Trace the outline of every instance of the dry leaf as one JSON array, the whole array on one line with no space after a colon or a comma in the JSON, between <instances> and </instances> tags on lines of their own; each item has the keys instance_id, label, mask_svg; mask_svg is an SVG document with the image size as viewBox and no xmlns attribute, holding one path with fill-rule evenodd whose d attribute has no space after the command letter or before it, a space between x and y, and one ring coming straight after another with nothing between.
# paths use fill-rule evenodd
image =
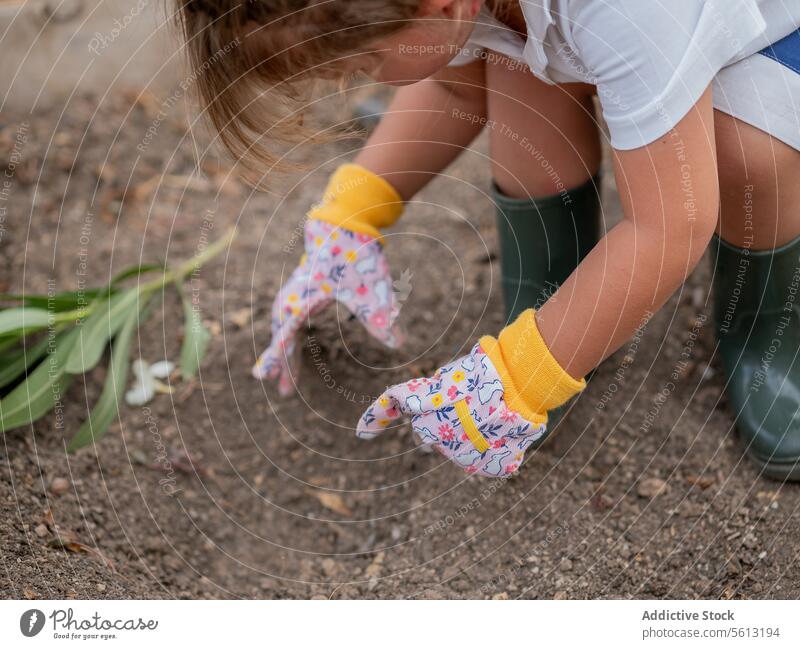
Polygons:
<instances>
[{"instance_id":1,"label":"dry leaf","mask_svg":"<svg viewBox=\"0 0 800 649\"><path fill-rule=\"evenodd\" d=\"M334 493L322 491L310 491L308 492L315 497L323 506L337 513L347 516L352 516L353 514L352 510L348 507L340 496Z\"/></svg>"},{"instance_id":2,"label":"dry leaf","mask_svg":"<svg viewBox=\"0 0 800 649\"><path fill-rule=\"evenodd\" d=\"M191 190L203 192L210 190L211 188L209 181L202 177L197 175L181 175L165 174L162 178L162 182L163 186L184 191L189 191Z\"/></svg>"},{"instance_id":3,"label":"dry leaf","mask_svg":"<svg viewBox=\"0 0 800 649\"><path fill-rule=\"evenodd\" d=\"M163 102L158 99L155 94L148 90L134 89L125 89L121 94L127 101L142 108L148 118L153 119L157 118L162 109Z\"/></svg>"},{"instance_id":4,"label":"dry leaf","mask_svg":"<svg viewBox=\"0 0 800 649\"><path fill-rule=\"evenodd\" d=\"M378 552L373 561L365 570L365 576L372 578L377 577L380 573L382 569L385 556L385 553L381 551L382 552Z\"/></svg>"},{"instance_id":5,"label":"dry leaf","mask_svg":"<svg viewBox=\"0 0 800 649\"><path fill-rule=\"evenodd\" d=\"M238 329L245 329L250 322L252 317L252 310L250 307L246 307L232 312L228 314L228 318Z\"/></svg>"},{"instance_id":6,"label":"dry leaf","mask_svg":"<svg viewBox=\"0 0 800 649\"><path fill-rule=\"evenodd\" d=\"M116 172L114 168L111 164L108 163L104 164L100 164L95 167L94 172L98 179L99 180L107 184L112 184L116 178Z\"/></svg>"},{"instance_id":7,"label":"dry leaf","mask_svg":"<svg viewBox=\"0 0 800 649\"><path fill-rule=\"evenodd\" d=\"M56 537L48 543L49 547L76 553L83 553L88 554L102 561L110 570L115 570L113 561L107 557L98 549L88 545L80 541L77 534L73 531L64 529L58 529L56 533Z\"/></svg>"},{"instance_id":8,"label":"dry leaf","mask_svg":"<svg viewBox=\"0 0 800 649\"><path fill-rule=\"evenodd\" d=\"M55 522L54 517L51 510L49 508L44 510L41 519L40 519L42 523L51 527L55 527Z\"/></svg>"},{"instance_id":9,"label":"dry leaf","mask_svg":"<svg viewBox=\"0 0 800 649\"><path fill-rule=\"evenodd\" d=\"M707 489L714 484L715 480L713 477L701 477L694 475L689 475L686 479L689 484L697 486L703 490Z\"/></svg>"},{"instance_id":10,"label":"dry leaf","mask_svg":"<svg viewBox=\"0 0 800 649\"><path fill-rule=\"evenodd\" d=\"M159 185L162 179L161 175L156 174L148 179L133 186L125 196L126 202L141 202L146 200Z\"/></svg>"},{"instance_id":11,"label":"dry leaf","mask_svg":"<svg viewBox=\"0 0 800 649\"><path fill-rule=\"evenodd\" d=\"M240 194L242 187L238 180L236 175L232 168L222 165L218 161L207 158L201 163L202 170L214 183L217 191L222 194L230 196L235 196Z\"/></svg>"}]
</instances>

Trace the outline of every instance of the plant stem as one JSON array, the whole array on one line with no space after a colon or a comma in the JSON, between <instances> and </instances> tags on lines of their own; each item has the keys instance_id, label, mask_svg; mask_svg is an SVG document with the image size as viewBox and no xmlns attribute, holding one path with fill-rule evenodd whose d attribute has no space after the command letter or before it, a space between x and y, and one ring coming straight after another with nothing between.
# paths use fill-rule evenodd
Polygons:
<instances>
[{"instance_id":1,"label":"plant stem","mask_svg":"<svg viewBox=\"0 0 800 649\"><path fill-rule=\"evenodd\" d=\"M224 236L207 247L193 258L182 264L175 269L167 271L159 278L141 285L139 289L142 294L145 294L161 288L174 281L184 279L205 263L220 253L230 245L237 235L237 230L234 226Z\"/></svg>"},{"instance_id":2,"label":"plant stem","mask_svg":"<svg viewBox=\"0 0 800 649\"><path fill-rule=\"evenodd\" d=\"M221 238L205 248L195 256L174 269L165 271L159 278L140 285L138 289L141 297L146 297L170 283L183 280L201 266L227 248L237 235L237 228L233 227ZM92 314L97 305L102 302L95 302L79 309L62 312L51 312L52 323L58 325L77 322Z\"/></svg>"}]
</instances>

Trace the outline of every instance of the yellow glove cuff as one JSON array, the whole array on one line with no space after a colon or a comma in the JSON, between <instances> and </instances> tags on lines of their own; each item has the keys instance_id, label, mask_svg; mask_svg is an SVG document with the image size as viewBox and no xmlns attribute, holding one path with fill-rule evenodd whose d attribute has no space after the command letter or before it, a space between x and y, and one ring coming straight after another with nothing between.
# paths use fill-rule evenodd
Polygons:
<instances>
[{"instance_id":1,"label":"yellow glove cuff","mask_svg":"<svg viewBox=\"0 0 800 649\"><path fill-rule=\"evenodd\" d=\"M402 199L394 188L383 178L356 164L345 164L338 168L331 177L326 188L322 202L309 212L308 217L324 221L351 231L362 233L383 241L379 229L392 226L402 214L404 207Z\"/></svg>"},{"instance_id":2,"label":"yellow glove cuff","mask_svg":"<svg viewBox=\"0 0 800 649\"><path fill-rule=\"evenodd\" d=\"M576 380L565 371L551 354L540 334L533 309L528 309L519 316L516 321L504 328L497 339L485 335L480 341L481 346L497 369L505 391L505 401L510 408L533 423L546 423L548 410L558 407L585 388L585 379Z\"/></svg>"}]
</instances>

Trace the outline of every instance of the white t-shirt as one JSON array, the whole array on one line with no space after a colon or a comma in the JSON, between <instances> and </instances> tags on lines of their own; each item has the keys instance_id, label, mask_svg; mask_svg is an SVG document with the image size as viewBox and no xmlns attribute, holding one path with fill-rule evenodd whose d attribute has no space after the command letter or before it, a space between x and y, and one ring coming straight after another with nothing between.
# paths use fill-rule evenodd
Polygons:
<instances>
[{"instance_id":1,"label":"white t-shirt","mask_svg":"<svg viewBox=\"0 0 800 649\"><path fill-rule=\"evenodd\" d=\"M743 60L800 28L800 0L519 0L527 26L527 41L523 39L484 10L480 15L469 42L450 64L459 65L498 52L529 67L532 73L547 83L585 82L596 86L604 117L609 127L612 146L619 149L632 149L651 143L666 133L685 116L722 69Z\"/></svg>"}]
</instances>

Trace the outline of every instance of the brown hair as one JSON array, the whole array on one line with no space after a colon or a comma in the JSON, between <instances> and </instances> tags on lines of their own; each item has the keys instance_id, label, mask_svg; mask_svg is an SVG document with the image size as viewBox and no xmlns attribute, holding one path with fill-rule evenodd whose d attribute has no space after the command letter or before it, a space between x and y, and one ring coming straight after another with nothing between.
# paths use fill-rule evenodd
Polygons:
<instances>
[{"instance_id":1,"label":"brown hair","mask_svg":"<svg viewBox=\"0 0 800 649\"><path fill-rule=\"evenodd\" d=\"M422 0L178 0L177 16L185 39L189 62L195 77L193 84L212 127L218 132L222 143L250 180L255 182L279 162L274 145L294 145L314 135L312 129L305 125L299 112L308 83L313 78L341 76L342 59L364 52L365 45L407 26L417 13Z\"/></svg>"}]
</instances>

